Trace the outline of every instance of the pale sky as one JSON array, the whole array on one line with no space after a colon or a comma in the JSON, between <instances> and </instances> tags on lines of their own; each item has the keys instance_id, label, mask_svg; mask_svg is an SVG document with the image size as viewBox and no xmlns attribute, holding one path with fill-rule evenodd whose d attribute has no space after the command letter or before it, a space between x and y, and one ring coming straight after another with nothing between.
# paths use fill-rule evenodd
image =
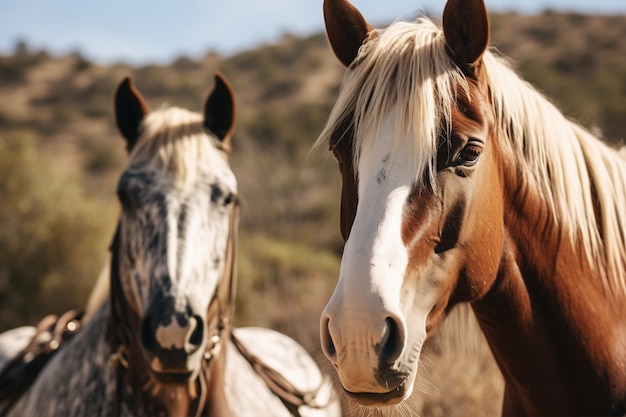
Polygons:
<instances>
[{"instance_id":1,"label":"pale sky","mask_svg":"<svg viewBox=\"0 0 626 417\"><path fill-rule=\"evenodd\" d=\"M0 55L11 54L18 40L23 40L33 49L45 49L56 55L79 51L90 59L102 63L122 61L134 64L158 63L165 64L182 55L198 58L210 51L228 55L260 45L274 42L284 34L307 35L323 31L322 0L96 0L0 0ZM626 14L626 0L485 0L489 11L516 11L520 13L540 13L546 9L583 13ZM445 0L352 0L366 18L373 26L384 25L396 19L413 18L422 10L439 18L445 4Z\"/></svg>"}]
</instances>

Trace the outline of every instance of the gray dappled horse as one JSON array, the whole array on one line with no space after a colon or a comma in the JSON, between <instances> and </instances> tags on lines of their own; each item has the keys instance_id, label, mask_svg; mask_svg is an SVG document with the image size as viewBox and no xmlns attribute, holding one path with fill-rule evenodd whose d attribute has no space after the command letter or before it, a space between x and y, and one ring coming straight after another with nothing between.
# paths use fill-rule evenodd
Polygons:
<instances>
[{"instance_id":1,"label":"gray dappled horse","mask_svg":"<svg viewBox=\"0 0 626 417\"><path fill-rule=\"evenodd\" d=\"M190 415L237 416L335 416L341 412L334 390L307 352L293 340L272 330L257 328L232 329L235 282L233 268L238 215L237 181L227 162L235 117L234 97L229 82L220 74L216 74L214 89L206 101L204 115L177 108L165 108L152 113L128 77L120 84L115 97L115 110L118 127L126 140L129 161L119 180L117 191L122 210L111 248L110 296L74 336L63 345L42 370L33 384L9 411L11 416L136 416L149 415L186 416ZM0 335L0 343L10 337Z\"/></svg>"}]
</instances>

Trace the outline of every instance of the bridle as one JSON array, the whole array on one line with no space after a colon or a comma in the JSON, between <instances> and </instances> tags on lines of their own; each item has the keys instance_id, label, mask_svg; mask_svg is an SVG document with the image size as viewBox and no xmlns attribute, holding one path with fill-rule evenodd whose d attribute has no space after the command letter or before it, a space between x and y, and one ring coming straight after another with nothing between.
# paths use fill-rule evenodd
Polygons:
<instances>
[{"instance_id":1,"label":"bridle","mask_svg":"<svg viewBox=\"0 0 626 417\"><path fill-rule=\"evenodd\" d=\"M140 371L134 369L144 362L140 355L136 361L134 356L140 354L140 348L138 344L138 333L139 313L133 310L125 298L119 275L120 225L119 223L110 247L111 255L111 277L110 314L106 334L106 341L111 352L110 359L116 375L116 386L112 415L120 415L125 382L130 383L134 388L136 397L144 399L142 404L149 414L156 414L164 404L156 404L157 399L145 398L144 388L146 375L151 371L147 369ZM239 201L235 196L230 207L230 219L223 277L219 282L207 311L208 343L202 359L202 368L196 380L190 383L195 385L195 394L192 403L194 412L185 414L199 416L206 413L208 395L216 361L224 354L225 342L230 338L234 314L236 286L236 242L239 219ZM223 407L219 410L219 415L226 417L231 413ZM132 360L133 372L129 366ZM135 324L134 329L131 323Z\"/></svg>"}]
</instances>

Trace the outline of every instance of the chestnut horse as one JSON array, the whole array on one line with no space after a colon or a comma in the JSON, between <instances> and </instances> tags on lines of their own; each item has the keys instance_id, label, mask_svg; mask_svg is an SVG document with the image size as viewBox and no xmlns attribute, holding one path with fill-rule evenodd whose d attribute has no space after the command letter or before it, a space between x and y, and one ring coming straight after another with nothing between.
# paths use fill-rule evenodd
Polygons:
<instances>
[{"instance_id":1,"label":"chestnut horse","mask_svg":"<svg viewBox=\"0 0 626 417\"><path fill-rule=\"evenodd\" d=\"M238 211L237 182L228 161L235 116L234 94L225 76L216 74L214 91L207 98L203 114L172 107L149 112L147 104L128 77L119 85L115 98L117 122L129 152L129 161L118 182L117 193L121 206L121 214L111 248L109 297L62 347L43 345L45 351L58 349L45 365L30 388L17 400L12 394L15 383L24 376L18 361L16 378L9 372L6 383L0 377L0 415L23 416L217 416L269 416L334 417L341 411L332 386L302 346L283 334L264 328L233 328L235 240L237 233ZM15 342L18 338L12 333L6 336ZM24 367L32 362L26 353Z\"/></svg>"},{"instance_id":2,"label":"chestnut horse","mask_svg":"<svg viewBox=\"0 0 626 417\"><path fill-rule=\"evenodd\" d=\"M448 0L444 11L442 29L423 16L414 22L396 22L382 30L374 29L348 0L324 0L324 13L328 38L337 58L348 68L337 101L317 144L328 144L339 164L343 185L341 200L341 230L345 244L337 286L321 316L321 341L324 353L335 367L345 392L360 405L378 407L405 403L412 392L422 350L451 309L458 303L470 303L505 380L503 415L624 415L626 411L626 164L617 153L576 123L565 118L551 103L489 50L489 19L482 0ZM395 407L381 409L392 414Z\"/></svg>"}]
</instances>

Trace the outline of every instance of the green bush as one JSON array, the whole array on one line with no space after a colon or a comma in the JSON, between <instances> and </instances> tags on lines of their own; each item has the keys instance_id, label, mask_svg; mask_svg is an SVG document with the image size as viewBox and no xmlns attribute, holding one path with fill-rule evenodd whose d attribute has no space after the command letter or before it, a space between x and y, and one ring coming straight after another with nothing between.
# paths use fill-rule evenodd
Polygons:
<instances>
[{"instance_id":1,"label":"green bush","mask_svg":"<svg viewBox=\"0 0 626 417\"><path fill-rule=\"evenodd\" d=\"M77 181L54 171L50 162L36 147L34 137L22 132L0 137L0 193L3 197L0 201L0 299L0 330L28 323L33 323L47 313L60 313L70 308L82 308L99 271L103 267L107 253L106 249L114 227L115 214L113 209L102 206L87 198Z\"/></svg>"}]
</instances>

